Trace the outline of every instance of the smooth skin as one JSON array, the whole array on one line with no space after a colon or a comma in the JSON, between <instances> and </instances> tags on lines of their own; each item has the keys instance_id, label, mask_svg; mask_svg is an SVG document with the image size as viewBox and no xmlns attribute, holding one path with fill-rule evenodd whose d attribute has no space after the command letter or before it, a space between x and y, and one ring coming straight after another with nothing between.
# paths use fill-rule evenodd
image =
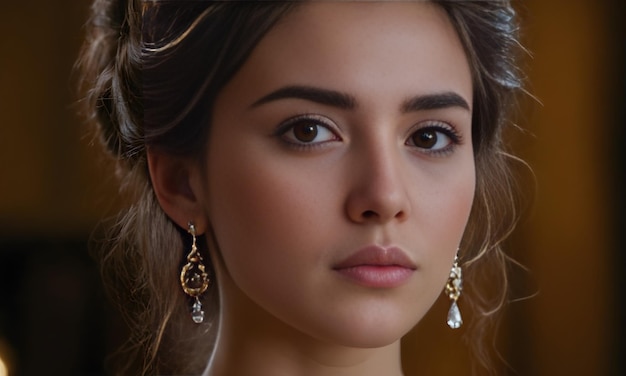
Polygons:
<instances>
[{"instance_id":1,"label":"smooth skin","mask_svg":"<svg viewBox=\"0 0 626 376\"><path fill-rule=\"evenodd\" d=\"M216 347L206 375L401 375L400 340L425 314L442 291L470 213L476 185L471 133L472 76L461 42L442 8L426 2L311 2L290 13L262 39L241 69L224 88L216 100L204 164L149 151L150 171L159 202L168 215L184 229L191 219L201 233L212 234L212 251L221 297L221 321ZM406 281L392 288L366 287L338 273L334 266L360 249L368 246L399 247L417 267Z\"/></svg>"}]
</instances>

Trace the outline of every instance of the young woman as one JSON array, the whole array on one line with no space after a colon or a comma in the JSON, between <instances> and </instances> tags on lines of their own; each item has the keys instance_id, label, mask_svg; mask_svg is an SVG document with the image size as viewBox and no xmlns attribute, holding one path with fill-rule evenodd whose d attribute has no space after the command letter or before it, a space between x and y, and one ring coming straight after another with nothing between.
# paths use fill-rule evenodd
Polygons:
<instances>
[{"instance_id":1,"label":"young woman","mask_svg":"<svg viewBox=\"0 0 626 376\"><path fill-rule=\"evenodd\" d=\"M129 364L119 372L230 375L401 375L400 339L421 320L443 290L452 303L447 322L454 329L462 324L461 311L475 307L474 323L479 329L494 307L483 305L479 292L461 297L462 279L494 266L501 271L505 259L499 245L515 222L510 179L501 137L512 96L520 87L513 57L517 45L514 13L507 1L325 2L248 2L95 0L88 39L82 58L88 108L109 151L118 159L122 181L134 200L113 226L102 260L109 287L120 300L133 331Z\"/></svg>"}]
</instances>

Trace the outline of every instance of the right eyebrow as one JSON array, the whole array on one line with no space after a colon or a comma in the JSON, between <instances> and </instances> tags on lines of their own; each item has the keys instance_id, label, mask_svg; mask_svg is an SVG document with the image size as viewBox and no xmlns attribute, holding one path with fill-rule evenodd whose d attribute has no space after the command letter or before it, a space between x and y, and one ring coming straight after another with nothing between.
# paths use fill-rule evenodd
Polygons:
<instances>
[{"instance_id":1,"label":"right eyebrow","mask_svg":"<svg viewBox=\"0 0 626 376\"><path fill-rule=\"evenodd\" d=\"M250 107L253 108L269 102L285 99L301 99L330 106L348 110L356 108L356 101L354 97L348 94L332 90L318 88L311 86L294 85L283 87L264 96L253 103Z\"/></svg>"},{"instance_id":2,"label":"right eyebrow","mask_svg":"<svg viewBox=\"0 0 626 376\"><path fill-rule=\"evenodd\" d=\"M410 98L404 101L401 107L401 112L405 113L414 112L425 110L431 110L454 107L458 107L471 112L471 108L468 102L460 95L454 92L443 92L441 93L423 95L418 95Z\"/></svg>"}]
</instances>

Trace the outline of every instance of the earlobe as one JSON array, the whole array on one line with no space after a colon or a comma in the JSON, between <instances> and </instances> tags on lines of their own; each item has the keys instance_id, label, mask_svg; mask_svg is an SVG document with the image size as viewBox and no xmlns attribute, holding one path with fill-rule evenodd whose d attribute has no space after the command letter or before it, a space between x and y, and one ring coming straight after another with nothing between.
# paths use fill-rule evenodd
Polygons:
<instances>
[{"instance_id":1,"label":"earlobe","mask_svg":"<svg viewBox=\"0 0 626 376\"><path fill-rule=\"evenodd\" d=\"M206 228L206 220L202 204L202 192L199 191L201 187L198 183L200 172L191 159L148 149L147 158L151 182L160 206L170 219L183 229L187 229L189 221L194 223L197 233L202 234Z\"/></svg>"}]
</instances>

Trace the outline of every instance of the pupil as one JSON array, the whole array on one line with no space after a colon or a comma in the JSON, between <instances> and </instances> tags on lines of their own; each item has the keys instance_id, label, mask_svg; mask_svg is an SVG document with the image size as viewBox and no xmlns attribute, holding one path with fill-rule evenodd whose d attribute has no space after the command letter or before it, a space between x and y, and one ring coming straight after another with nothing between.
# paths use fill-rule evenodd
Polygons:
<instances>
[{"instance_id":1,"label":"pupil","mask_svg":"<svg viewBox=\"0 0 626 376\"><path fill-rule=\"evenodd\" d=\"M415 145L421 148L431 149L437 142L436 132L432 131L423 131L416 134L413 138Z\"/></svg>"},{"instance_id":2,"label":"pupil","mask_svg":"<svg viewBox=\"0 0 626 376\"><path fill-rule=\"evenodd\" d=\"M316 124L299 124L294 129L294 134L297 139L302 142L310 142L314 140L318 134L318 130Z\"/></svg>"}]
</instances>

